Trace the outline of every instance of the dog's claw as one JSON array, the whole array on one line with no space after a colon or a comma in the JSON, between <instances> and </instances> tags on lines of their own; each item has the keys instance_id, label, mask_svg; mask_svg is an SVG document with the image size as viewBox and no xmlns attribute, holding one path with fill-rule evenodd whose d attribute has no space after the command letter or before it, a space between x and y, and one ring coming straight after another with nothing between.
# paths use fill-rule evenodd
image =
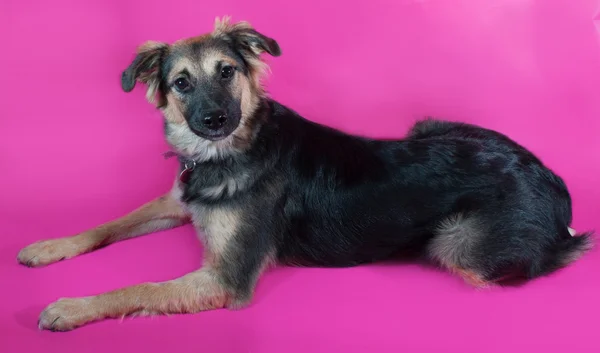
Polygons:
<instances>
[{"instance_id":1,"label":"dog's claw","mask_svg":"<svg viewBox=\"0 0 600 353\"><path fill-rule=\"evenodd\" d=\"M31 267L33 267L33 262L37 257L38 256L34 256L34 257L28 260L26 264L26 266Z\"/></svg>"},{"instance_id":2,"label":"dog's claw","mask_svg":"<svg viewBox=\"0 0 600 353\"><path fill-rule=\"evenodd\" d=\"M50 326L51 326L51 329L54 329L54 325L56 322L56 321L60 319L60 316L57 317L57 318L53 320Z\"/></svg>"}]
</instances>

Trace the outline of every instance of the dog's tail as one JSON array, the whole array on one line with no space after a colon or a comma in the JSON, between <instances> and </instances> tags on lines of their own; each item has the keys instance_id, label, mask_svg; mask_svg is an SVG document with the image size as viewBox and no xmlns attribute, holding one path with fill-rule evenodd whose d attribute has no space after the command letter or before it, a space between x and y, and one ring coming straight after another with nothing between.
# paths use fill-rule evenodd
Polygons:
<instances>
[{"instance_id":1,"label":"dog's tail","mask_svg":"<svg viewBox=\"0 0 600 353\"><path fill-rule=\"evenodd\" d=\"M530 275L536 277L550 273L567 266L582 257L588 251L592 249L594 245L593 236L593 232L589 232L578 234L572 229L568 228L564 232L548 250L541 262L533 266L530 270Z\"/></svg>"}]
</instances>

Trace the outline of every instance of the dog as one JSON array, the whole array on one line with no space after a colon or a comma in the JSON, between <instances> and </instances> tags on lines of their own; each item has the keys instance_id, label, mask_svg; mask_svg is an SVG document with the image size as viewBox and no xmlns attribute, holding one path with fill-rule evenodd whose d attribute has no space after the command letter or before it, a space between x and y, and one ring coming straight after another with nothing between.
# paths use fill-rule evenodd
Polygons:
<instances>
[{"instance_id":1,"label":"dog","mask_svg":"<svg viewBox=\"0 0 600 353\"><path fill-rule=\"evenodd\" d=\"M243 308L251 302L258 279L269 266L278 264L294 266L347 267L406 256L422 256L478 288L500 283L507 278L535 279L569 265L593 247L592 232L577 234L570 228L572 217L571 198L565 183L533 154L503 134L474 125L428 118L418 121L403 139L374 139L349 134L310 121L267 96L262 79L268 67L261 55L280 56L281 50L277 41L258 32L247 22L234 23L228 17L216 20L213 32L171 43L148 42L140 46L134 59L122 74L122 90L132 92L137 82L147 85L147 98L163 113L165 136L180 164L172 190L127 215L77 235L34 243L18 253L18 262L34 268L86 253L118 241L191 223L197 230L205 250L201 269L176 279L159 283L145 283L83 298L62 298L45 308L39 318L39 329L67 331L97 320L135 315L190 313L222 308Z\"/></svg>"}]
</instances>

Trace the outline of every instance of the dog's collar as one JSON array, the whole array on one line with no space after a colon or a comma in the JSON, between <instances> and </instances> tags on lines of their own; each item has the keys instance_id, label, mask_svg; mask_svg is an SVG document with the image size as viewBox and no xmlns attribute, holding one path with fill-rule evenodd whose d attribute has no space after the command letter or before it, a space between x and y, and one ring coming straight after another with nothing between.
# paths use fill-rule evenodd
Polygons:
<instances>
[{"instance_id":1,"label":"dog's collar","mask_svg":"<svg viewBox=\"0 0 600 353\"><path fill-rule=\"evenodd\" d=\"M178 159L183 167L183 168L179 175L179 180L184 184L188 182L192 173L195 169L197 165L196 161L193 159L187 158L181 155L171 151L167 151L163 155L166 159L174 157L178 157Z\"/></svg>"}]
</instances>

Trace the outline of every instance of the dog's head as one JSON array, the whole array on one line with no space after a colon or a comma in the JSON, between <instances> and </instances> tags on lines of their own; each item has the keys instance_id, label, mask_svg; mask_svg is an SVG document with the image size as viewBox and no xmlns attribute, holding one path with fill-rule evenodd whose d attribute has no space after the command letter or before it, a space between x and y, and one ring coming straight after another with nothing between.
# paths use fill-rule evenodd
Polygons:
<instances>
[{"instance_id":1,"label":"dog's head","mask_svg":"<svg viewBox=\"0 0 600 353\"><path fill-rule=\"evenodd\" d=\"M276 41L257 32L246 22L231 24L228 17L221 20L217 18L214 29L211 33L178 41L171 45L160 42L147 42L140 46L136 57L122 75L122 87L124 91L131 92L138 81L147 85L147 99L162 111L166 121L167 139L179 150L190 155L203 155L218 154L218 148L246 145L250 142L253 127L252 117L265 93L260 82L267 65L259 58L263 52L277 57L282 53Z\"/></svg>"}]
</instances>

